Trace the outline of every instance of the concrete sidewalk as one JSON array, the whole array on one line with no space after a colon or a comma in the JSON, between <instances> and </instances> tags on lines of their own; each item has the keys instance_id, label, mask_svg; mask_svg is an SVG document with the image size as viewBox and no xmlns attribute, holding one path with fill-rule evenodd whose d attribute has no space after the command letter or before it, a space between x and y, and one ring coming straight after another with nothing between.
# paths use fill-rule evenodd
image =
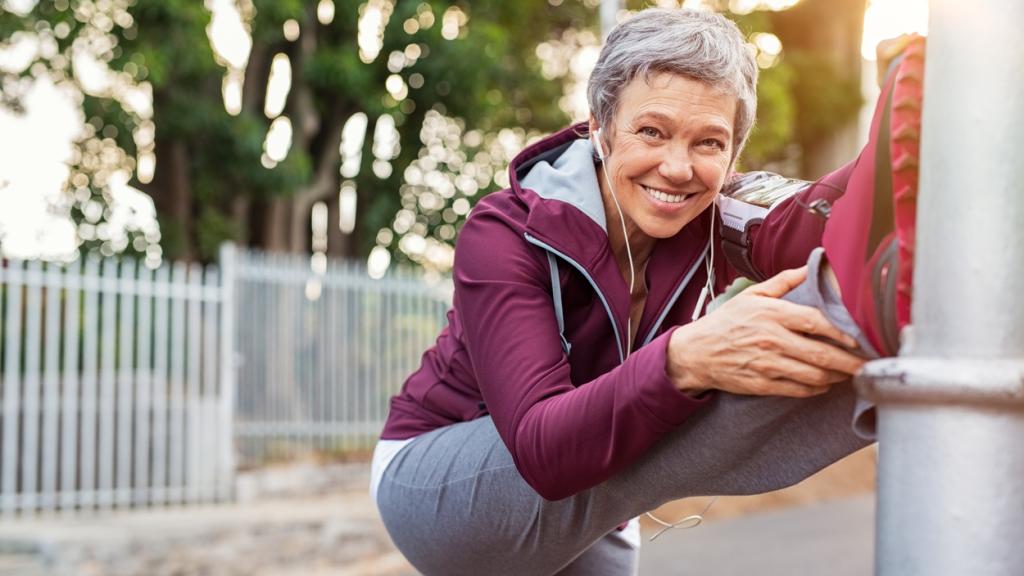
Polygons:
<instances>
[{"instance_id":1,"label":"concrete sidewalk","mask_svg":"<svg viewBox=\"0 0 1024 576\"><path fill-rule=\"evenodd\" d=\"M410 576L416 573L391 544L366 491L366 465L330 466L302 465L247 474L239 484L239 503L191 507L5 519L0 524L0 576L197 576L201 575L234 576ZM654 542L645 541L641 550L641 575L795 575L866 576L872 573L874 498L873 494L712 521L693 529L667 531ZM721 500L717 514L727 514L729 503Z\"/></svg>"},{"instance_id":2,"label":"concrete sidewalk","mask_svg":"<svg viewBox=\"0 0 1024 576\"><path fill-rule=\"evenodd\" d=\"M414 573L398 552L393 549L369 500L362 494L333 496L132 512L117 512L66 518L57 515L47 518L6 520L0 524L0 576L196 576L205 575L228 576L406 576Z\"/></svg>"},{"instance_id":3,"label":"concrete sidewalk","mask_svg":"<svg viewBox=\"0 0 1024 576\"><path fill-rule=\"evenodd\" d=\"M391 544L366 491L368 468L365 464L330 466L302 464L241 474L238 485L238 501L224 504L85 513L72 515L56 514L4 519L0 524L0 576L380 576L407 576L415 573Z\"/></svg>"},{"instance_id":4,"label":"concrete sidewalk","mask_svg":"<svg viewBox=\"0 0 1024 576\"><path fill-rule=\"evenodd\" d=\"M641 576L683 576L696 575L737 576L760 575L815 576L825 574L832 576L870 576L873 572L875 497L870 495L753 515L745 517L706 523L689 530L669 530L653 542L645 540L641 549Z\"/></svg>"}]
</instances>

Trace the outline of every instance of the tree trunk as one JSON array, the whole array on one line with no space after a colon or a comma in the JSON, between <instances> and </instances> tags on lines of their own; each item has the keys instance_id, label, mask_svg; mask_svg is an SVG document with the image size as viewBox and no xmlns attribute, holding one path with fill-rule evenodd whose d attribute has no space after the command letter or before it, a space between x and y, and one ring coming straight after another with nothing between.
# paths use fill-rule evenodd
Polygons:
<instances>
[{"instance_id":1,"label":"tree trunk","mask_svg":"<svg viewBox=\"0 0 1024 576\"><path fill-rule=\"evenodd\" d=\"M264 249L273 252L285 252L289 250L290 246L289 228L291 209L291 203L289 199L283 198L275 198L269 202L264 219L262 236Z\"/></svg>"},{"instance_id":2,"label":"tree trunk","mask_svg":"<svg viewBox=\"0 0 1024 576\"><path fill-rule=\"evenodd\" d=\"M250 196L242 194L234 197L231 202L231 207L230 211L233 221L237 224L239 233L235 241L244 246L250 244L252 235L251 231L250 216L252 209L252 200Z\"/></svg>"},{"instance_id":3,"label":"tree trunk","mask_svg":"<svg viewBox=\"0 0 1024 576\"><path fill-rule=\"evenodd\" d=\"M196 255L192 217L191 170L189 153L186 143L178 140L158 140L156 148L159 158L152 183L147 189L153 199L160 222L162 237L162 243L168 259L194 260Z\"/></svg>"}]
</instances>

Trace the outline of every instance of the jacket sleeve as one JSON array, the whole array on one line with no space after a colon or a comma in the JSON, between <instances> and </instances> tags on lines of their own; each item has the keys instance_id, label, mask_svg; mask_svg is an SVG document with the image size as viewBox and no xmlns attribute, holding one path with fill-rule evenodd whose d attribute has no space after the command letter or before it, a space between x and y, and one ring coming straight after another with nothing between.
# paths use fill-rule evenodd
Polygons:
<instances>
[{"instance_id":1,"label":"jacket sleeve","mask_svg":"<svg viewBox=\"0 0 1024 576\"><path fill-rule=\"evenodd\" d=\"M770 212L762 223L752 225L748 234L748 247L751 263L754 267L753 275L768 278L784 270L803 266L814 249L821 245L826 219L810 210L809 206L818 199L824 199L830 206L842 197L851 173L857 161L855 160L825 176L807 188L784 201Z\"/></svg>"},{"instance_id":2,"label":"jacket sleeve","mask_svg":"<svg viewBox=\"0 0 1024 576\"><path fill-rule=\"evenodd\" d=\"M571 381L568 361L562 350L554 314L546 256L499 220L479 213L470 218L460 232L454 268L455 301L472 365L486 406L521 475L544 499L562 499L597 485L638 459L652 444L705 403L679 392L665 373L666 348L671 331L632 354L626 362L602 376L577 386Z\"/></svg>"}]
</instances>

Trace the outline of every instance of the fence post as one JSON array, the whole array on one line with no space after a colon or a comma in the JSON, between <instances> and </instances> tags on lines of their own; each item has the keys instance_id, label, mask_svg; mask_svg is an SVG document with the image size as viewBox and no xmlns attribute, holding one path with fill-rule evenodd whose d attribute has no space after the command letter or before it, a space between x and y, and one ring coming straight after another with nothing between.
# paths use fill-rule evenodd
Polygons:
<instances>
[{"instance_id":1,"label":"fence post","mask_svg":"<svg viewBox=\"0 0 1024 576\"><path fill-rule=\"evenodd\" d=\"M235 402L236 372L235 345L234 347L236 269L237 249L232 243L222 243L219 252L219 259L221 290L220 371L221 390L220 405L220 454L219 461L220 469L218 477L221 484L219 498L224 499L233 497L235 465L234 458L234 435L233 426Z\"/></svg>"}]
</instances>

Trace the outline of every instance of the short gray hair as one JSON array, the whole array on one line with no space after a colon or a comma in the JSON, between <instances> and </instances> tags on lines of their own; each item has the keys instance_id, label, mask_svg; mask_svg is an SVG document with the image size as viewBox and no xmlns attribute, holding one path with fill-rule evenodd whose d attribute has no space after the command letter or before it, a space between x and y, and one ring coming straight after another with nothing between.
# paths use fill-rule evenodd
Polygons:
<instances>
[{"instance_id":1,"label":"short gray hair","mask_svg":"<svg viewBox=\"0 0 1024 576\"><path fill-rule=\"evenodd\" d=\"M756 88L758 70L753 52L735 23L720 14L701 10L652 8L642 11L614 28L608 36L588 82L587 93L590 110L598 124L603 127L612 125L623 89L637 76L649 77L651 73L668 72L703 82L738 98L733 139L733 159L738 156L754 123L757 103Z\"/></svg>"}]
</instances>

